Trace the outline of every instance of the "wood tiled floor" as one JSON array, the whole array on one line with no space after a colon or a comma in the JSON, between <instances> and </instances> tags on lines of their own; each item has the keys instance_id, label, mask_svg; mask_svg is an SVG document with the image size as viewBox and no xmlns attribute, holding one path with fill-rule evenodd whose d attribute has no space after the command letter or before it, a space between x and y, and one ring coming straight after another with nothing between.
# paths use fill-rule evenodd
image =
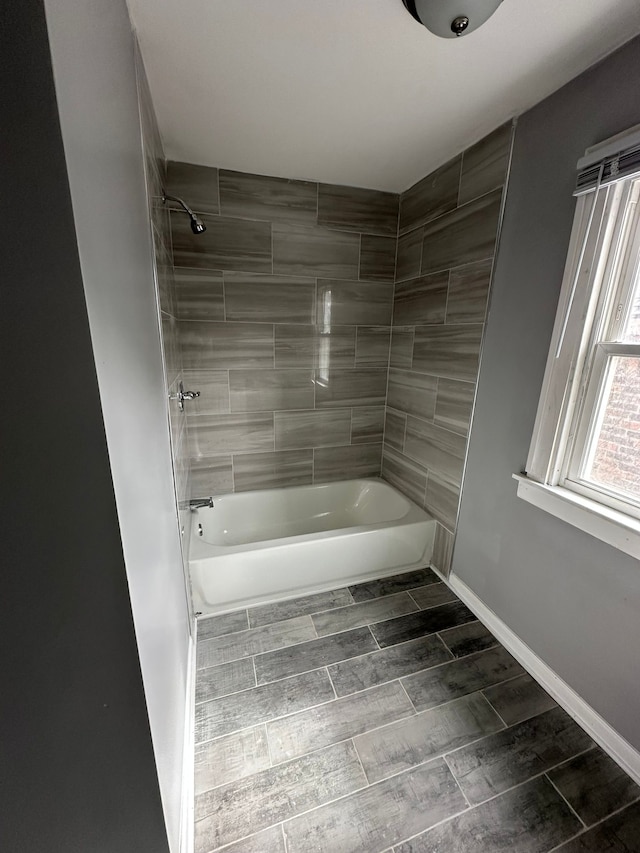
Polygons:
<instances>
[{"instance_id":1,"label":"wood tiled floor","mask_svg":"<svg viewBox=\"0 0 640 853\"><path fill-rule=\"evenodd\" d=\"M196 706L195 801L195 853L488 853L580 853L638 853L640 849L640 790L532 679L429 568L386 579L201 620L198 624Z\"/></svg>"}]
</instances>

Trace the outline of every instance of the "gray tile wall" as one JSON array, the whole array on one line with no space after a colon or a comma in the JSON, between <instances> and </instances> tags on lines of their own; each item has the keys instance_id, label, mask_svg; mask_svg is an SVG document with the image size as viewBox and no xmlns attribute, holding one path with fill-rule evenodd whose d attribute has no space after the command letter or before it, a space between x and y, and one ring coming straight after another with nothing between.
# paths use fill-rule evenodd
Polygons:
<instances>
[{"instance_id":1,"label":"gray tile wall","mask_svg":"<svg viewBox=\"0 0 640 853\"><path fill-rule=\"evenodd\" d=\"M173 269L170 212L161 201L166 169L163 150L150 95L145 78L141 76L139 87L143 141L145 154L147 189L152 226L160 318L160 326L166 383L177 508L183 523L187 523L189 514L185 507L190 495L190 470L186 415L180 412L176 403L168 398L177 393L179 381L189 382L184 374L181 346L178 336L178 325L179 305L187 302L194 311L192 294L193 288L191 281L176 283ZM186 569L186 548L183 554Z\"/></svg>"},{"instance_id":2,"label":"gray tile wall","mask_svg":"<svg viewBox=\"0 0 640 853\"><path fill-rule=\"evenodd\" d=\"M501 198L507 174L512 132L509 122L401 194L390 361L386 406L382 476L430 512L438 521L433 562L440 570L449 573L465 454L498 229Z\"/></svg>"},{"instance_id":3,"label":"gray tile wall","mask_svg":"<svg viewBox=\"0 0 640 853\"><path fill-rule=\"evenodd\" d=\"M192 236L186 216L175 210L171 215L176 288L174 305L166 313L167 340L177 326L187 384L202 395L189 409L188 417L193 496L294 485L364 476L380 476L393 301L399 196L371 190L283 179L170 162L167 177L168 193L183 197L204 220L208 230L201 236Z\"/></svg>"}]
</instances>

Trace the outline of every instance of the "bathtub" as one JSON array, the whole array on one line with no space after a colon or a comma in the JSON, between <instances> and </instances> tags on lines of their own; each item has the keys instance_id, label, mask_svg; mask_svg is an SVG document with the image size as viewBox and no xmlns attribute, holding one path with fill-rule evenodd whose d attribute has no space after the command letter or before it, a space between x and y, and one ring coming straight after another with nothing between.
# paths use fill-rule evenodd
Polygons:
<instances>
[{"instance_id":1,"label":"bathtub","mask_svg":"<svg viewBox=\"0 0 640 853\"><path fill-rule=\"evenodd\" d=\"M432 555L435 521L421 509L391 486L379 479L360 479L333 483L214 496L214 507L195 510L192 517L189 559L194 609L202 614L220 613L239 608L331 589L428 564Z\"/></svg>"}]
</instances>

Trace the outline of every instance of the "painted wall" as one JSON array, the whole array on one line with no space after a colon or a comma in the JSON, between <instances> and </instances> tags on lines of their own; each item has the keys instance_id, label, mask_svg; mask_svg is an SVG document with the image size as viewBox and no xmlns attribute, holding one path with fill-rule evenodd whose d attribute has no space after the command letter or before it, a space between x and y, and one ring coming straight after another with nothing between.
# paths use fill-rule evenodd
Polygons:
<instances>
[{"instance_id":1,"label":"painted wall","mask_svg":"<svg viewBox=\"0 0 640 853\"><path fill-rule=\"evenodd\" d=\"M251 489L298 485L380 474L398 213L398 196L388 193L247 174L177 163L168 163L168 192L185 200L205 220L207 232L194 237L184 212L172 212L173 247L177 290L176 308L186 385L203 396L187 405L191 450L192 492L197 496Z\"/></svg>"},{"instance_id":2,"label":"painted wall","mask_svg":"<svg viewBox=\"0 0 640 853\"><path fill-rule=\"evenodd\" d=\"M137 95L133 36L124 0L45 0L54 74L80 259L139 654L160 785L171 849L178 850L189 636L189 624L172 469L165 378L162 363L151 232L146 193L140 116ZM92 586L88 562L86 582Z\"/></svg>"},{"instance_id":3,"label":"painted wall","mask_svg":"<svg viewBox=\"0 0 640 853\"><path fill-rule=\"evenodd\" d=\"M31 0L4 6L0 34L2 153L0 160L0 254L2 261L0 356L6 375L6 394L0 411L2 516L2 580L0 628L0 848L4 851L90 853L161 853L169 850L142 680L100 400L55 93L43 2Z\"/></svg>"},{"instance_id":4,"label":"painted wall","mask_svg":"<svg viewBox=\"0 0 640 853\"><path fill-rule=\"evenodd\" d=\"M511 147L512 123L503 126L414 185L401 195L390 366L386 408L382 476L431 513L438 522L433 562L445 573L449 570L453 535L455 530L470 418L473 404L503 193Z\"/></svg>"},{"instance_id":5,"label":"painted wall","mask_svg":"<svg viewBox=\"0 0 640 853\"><path fill-rule=\"evenodd\" d=\"M640 565L635 560L517 498L512 473L522 470L526 461L558 299L575 204L572 194L576 162L585 148L640 122L640 94L637 83L640 66L640 39L636 39L519 118L502 233L493 287L452 569L527 644L623 736L640 749Z\"/></svg>"}]
</instances>

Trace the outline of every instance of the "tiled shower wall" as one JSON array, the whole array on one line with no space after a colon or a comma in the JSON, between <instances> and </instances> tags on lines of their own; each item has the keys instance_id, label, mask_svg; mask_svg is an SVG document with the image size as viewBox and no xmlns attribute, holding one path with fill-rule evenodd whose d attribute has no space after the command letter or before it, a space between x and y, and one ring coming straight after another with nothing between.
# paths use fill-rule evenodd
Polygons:
<instances>
[{"instance_id":1,"label":"tiled shower wall","mask_svg":"<svg viewBox=\"0 0 640 853\"><path fill-rule=\"evenodd\" d=\"M139 100L146 171L147 189L152 226L161 323L161 334L168 400L168 411L171 439L177 507L183 525L188 524L189 511L185 509L190 496L189 453L187 435L187 422L185 413L181 413L173 397L177 393L179 381L184 380L175 309L175 285L171 247L170 213L162 199L165 171L164 154L142 60L137 51L138 96ZM183 549L183 556L186 561L186 549Z\"/></svg>"},{"instance_id":2,"label":"tiled shower wall","mask_svg":"<svg viewBox=\"0 0 640 853\"><path fill-rule=\"evenodd\" d=\"M191 458L192 494L196 496L252 489L299 485L380 474L392 311L399 197L390 193L247 174L174 162L168 164L168 192L184 199L205 220L207 232L193 236L186 214L173 210L171 216L176 288L175 315L178 321L187 388L201 391L201 398L187 404Z\"/></svg>"},{"instance_id":3,"label":"tiled shower wall","mask_svg":"<svg viewBox=\"0 0 640 853\"><path fill-rule=\"evenodd\" d=\"M438 520L434 563L445 572L449 572L470 419L475 389L503 191L511 148L512 126L508 123L401 194L392 340L386 414L382 476L426 509Z\"/></svg>"}]
</instances>

